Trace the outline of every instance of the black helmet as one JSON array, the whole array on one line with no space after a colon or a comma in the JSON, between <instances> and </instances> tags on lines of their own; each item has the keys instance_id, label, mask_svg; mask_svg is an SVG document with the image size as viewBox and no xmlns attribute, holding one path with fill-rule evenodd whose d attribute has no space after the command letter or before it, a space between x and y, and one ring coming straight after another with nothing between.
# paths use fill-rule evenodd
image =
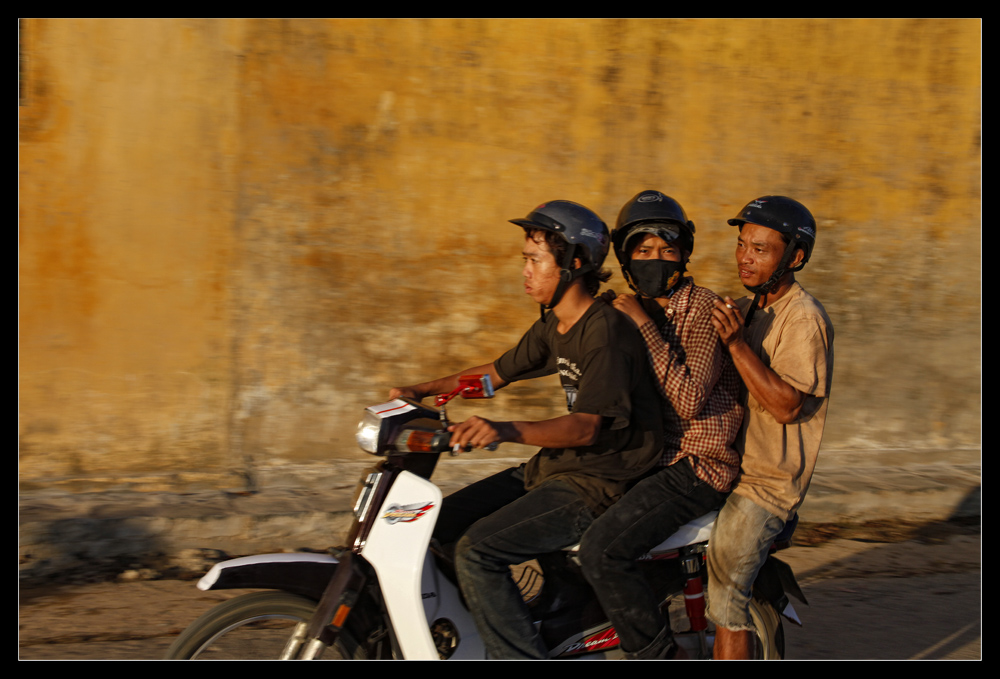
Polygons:
<instances>
[{"instance_id":1,"label":"black helmet","mask_svg":"<svg viewBox=\"0 0 1000 679\"><path fill-rule=\"evenodd\" d=\"M785 235L790 241L794 241L804 251L804 258L798 270L809 260L816 239L816 224L812 214L804 205L790 198L782 196L765 196L750 202L742 208L736 217L728 220L729 225L741 226L747 222L760 225L777 231Z\"/></svg>"},{"instance_id":2,"label":"black helmet","mask_svg":"<svg viewBox=\"0 0 1000 679\"><path fill-rule=\"evenodd\" d=\"M554 200L542 204L532 210L525 219L511 219L510 222L529 229L540 229L560 234L569 244L578 246L575 250L582 250L583 258L595 271L600 269L608 253L610 244L610 235L606 224L592 211L584 206L574 202L565 200Z\"/></svg>"},{"instance_id":3,"label":"black helmet","mask_svg":"<svg viewBox=\"0 0 1000 679\"><path fill-rule=\"evenodd\" d=\"M631 237L637 234L646 233L656 235L668 243L677 241L683 251L693 252L695 225L688 218L682 206L675 200L656 190L646 190L639 193L626 203L620 210L615 228L611 236L619 263L624 267L629 263L631 252L626 246Z\"/></svg>"}]
</instances>

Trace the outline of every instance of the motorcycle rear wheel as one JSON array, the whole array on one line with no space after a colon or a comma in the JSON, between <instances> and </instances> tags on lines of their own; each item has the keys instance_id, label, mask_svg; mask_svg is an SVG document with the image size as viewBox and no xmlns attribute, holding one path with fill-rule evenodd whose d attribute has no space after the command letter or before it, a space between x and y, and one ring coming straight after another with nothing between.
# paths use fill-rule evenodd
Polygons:
<instances>
[{"instance_id":1,"label":"motorcycle rear wheel","mask_svg":"<svg viewBox=\"0 0 1000 679\"><path fill-rule=\"evenodd\" d=\"M770 602L755 595L750 601L749 612L756 631L756 659L770 660L783 659L785 651L784 635L782 621Z\"/></svg>"},{"instance_id":2,"label":"motorcycle rear wheel","mask_svg":"<svg viewBox=\"0 0 1000 679\"><path fill-rule=\"evenodd\" d=\"M304 597L280 591L267 591L241 595L216 606L194 621L174 642L167 651L166 659L232 660L278 659L297 624L309 621L317 603ZM325 649L323 659L365 659L365 652L345 628L339 635L335 646Z\"/></svg>"},{"instance_id":3,"label":"motorcycle rear wheel","mask_svg":"<svg viewBox=\"0 0 1000 679\"><path fill-rule=\"evenodd\" d=\"M753 659L762 660L776 660L784 658L785 648L784 633L781 619L770 602L755 593L748 606L749 612L754 628L755 645ZM712 658L715 635L715 625L709 621L706 633L708 638L707 657L701 655L696 633L690 631L675 633L675 637L687 651L691 658ZM689 622L684 610L682 595L670 600L671 626L674 630L685 629Z\"/></svg>"}]
</instances>

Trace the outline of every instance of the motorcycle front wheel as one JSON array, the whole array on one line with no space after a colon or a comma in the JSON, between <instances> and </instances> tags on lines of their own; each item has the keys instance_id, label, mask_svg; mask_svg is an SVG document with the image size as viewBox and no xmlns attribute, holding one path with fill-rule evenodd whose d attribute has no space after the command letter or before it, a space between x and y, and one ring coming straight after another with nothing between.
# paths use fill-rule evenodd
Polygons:
<instances>
[{"instance_id":1,"label":"motorcycle front wheel","mask_svg":"<svg viewBox=\"0 0 1000 679\"><path fill-rule=\"evenodd\" d=\"M308 623L316 606L316 601L281 591L267 591L242 595L218 605L194 621L174 642L167 651L166 659L233 660L279 659L298 625ZM348 630L344 628L333 647L325 649L322 659L365 659L365 653Z\"/></svg>"}]
</instances>

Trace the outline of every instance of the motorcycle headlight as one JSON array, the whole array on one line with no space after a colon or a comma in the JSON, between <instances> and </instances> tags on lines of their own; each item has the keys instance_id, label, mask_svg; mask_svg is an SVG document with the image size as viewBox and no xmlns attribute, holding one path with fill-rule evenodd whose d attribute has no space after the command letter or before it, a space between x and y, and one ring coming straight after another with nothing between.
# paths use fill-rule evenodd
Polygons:
<instances>
[{"instance_id":1,"label":"motorcycle headlight","mask_svg":"<svg viewBox=\"0 0 1000 679\"><path fill-rule=\"evenodd\" d=\"M371 454L377 454L380 430L384 420L374 413L366 411L361 421L359 422L356 433L356 440L361 449Z\"/></svg>"},{"instance_id":2,"label":"motorcycle headlight","mask_svg":"<svg viewBox=\"0 0 1000 679\"><path fill-rule=\"evenodd\" d=\"M383 404L368 407L356 430L356 440L361 449L371 454L382 455L409 450L405 445L401 445L399 438L401 427L408 424L413 428L418 420L423 424L416 428L426 431L437 432L441 427L438 410L423 405L419 402L404 398L399 398Z\"/></svg>"}]
</instances>

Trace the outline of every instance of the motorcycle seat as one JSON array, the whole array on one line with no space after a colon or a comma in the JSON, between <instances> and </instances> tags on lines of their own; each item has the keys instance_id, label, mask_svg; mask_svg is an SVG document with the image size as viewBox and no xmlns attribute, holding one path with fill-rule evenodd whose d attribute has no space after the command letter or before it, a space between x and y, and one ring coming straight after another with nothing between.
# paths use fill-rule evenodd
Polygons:
<instances>
[{"instance_id":1,"label":"motorcycle seat","mask_svg":"<svg viewBox=\"0 0 1000 679\"><path fill-rule=\"evenodd\" d=\"M712 511L689 522L661 543L648 552L652 555L675 550L685 546L707 541L710 535L712 527L719 511ZM579 551L579 543L566 550L574 553Z\"/></svg>"},{"instance_id":2,"label":"motorcycle seat","mask_svg":"<svg viewBox=\"0 0 1000 679\"><path fill-rule=\"evenodd\" d=\"M672 535L655 547L649 550L648 554L653 555L673 551L686 546L708 541L718 512L714 510L685 524ZM773 543L779 548L786 546L795 530L799 518L796 513L785 525ZM574 553L579 552L579 543L565 550Z\"/></svg>"}]
</instances>

